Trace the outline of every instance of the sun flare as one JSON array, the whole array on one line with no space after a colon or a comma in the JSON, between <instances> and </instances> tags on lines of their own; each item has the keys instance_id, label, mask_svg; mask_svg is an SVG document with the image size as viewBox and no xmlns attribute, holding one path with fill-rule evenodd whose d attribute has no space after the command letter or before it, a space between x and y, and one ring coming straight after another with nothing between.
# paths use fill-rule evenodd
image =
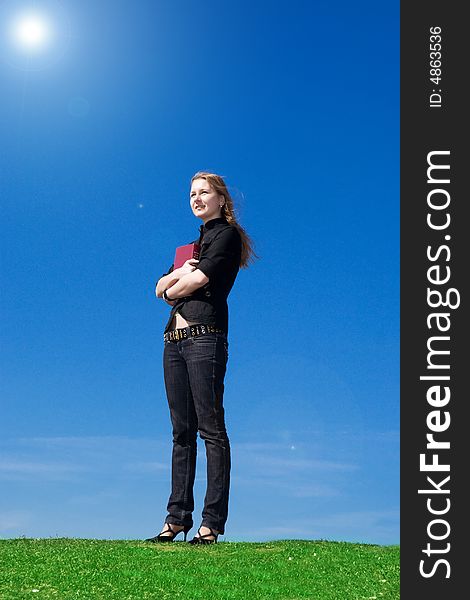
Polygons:
<instances>
[{"instance_id":1,"label":"sun flare","mask_svg":"<svg viewBox=\"0 0 470 600\"><path fill-rule=\"evenodd\" d=\"M13 27L13 35L17 44L23 48L30 51L42 49L47 43L50 36L50 28L46 20L41 15L33 14L25 14L18 18Z\"/></svg>"}]
</instances>

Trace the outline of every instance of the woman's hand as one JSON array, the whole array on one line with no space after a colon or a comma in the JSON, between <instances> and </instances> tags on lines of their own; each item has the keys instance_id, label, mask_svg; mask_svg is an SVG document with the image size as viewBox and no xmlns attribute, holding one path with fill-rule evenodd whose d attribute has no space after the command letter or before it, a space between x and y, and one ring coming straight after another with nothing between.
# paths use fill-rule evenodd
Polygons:
<instances>
[{"instance_id":1,"label":"woman's hand","mask_svg":"<svg viewBox=\"0 0 470 600\"><path fill-rule=\"evenodd\" d=\"M155 290L155 294L157 298L162 298L163 291L169 288L174 285L185 275L189 274L195 270L196 266L199 261L196 259L188 259L182 266L176 269L164 276L156 283Z\"/></svg>"},{"instance_id":2,"label":"woman's hand","mask_svg":"<svg viewBox=\"0 0 470 600\"><path fill-rule=\"evenodd\" d=\"M183 277L182 276L192 272L196 269L198 261L197 259L191 258L193 259L188 259L182 266L178 268L178 273L179 277Z\"/></svg>"},{"instance_id":3,"label":"woman's hand","mask_svg":"<svg viewBox=\"0 0 470 600\"><path fill-rule=\"evenodd\" d=\"M190 296L195 290L204 285L209 281L208 277L201 271L197 270L196 266L199 261L196 259L188 259L180 268L175 270L179 278L176 282L165 288L164 293L162 290L162 297L170 306L174 306L174 302L184 297ZM165 299L166 294L169 296L170 300Z\"/></svg>"}]
</instances>

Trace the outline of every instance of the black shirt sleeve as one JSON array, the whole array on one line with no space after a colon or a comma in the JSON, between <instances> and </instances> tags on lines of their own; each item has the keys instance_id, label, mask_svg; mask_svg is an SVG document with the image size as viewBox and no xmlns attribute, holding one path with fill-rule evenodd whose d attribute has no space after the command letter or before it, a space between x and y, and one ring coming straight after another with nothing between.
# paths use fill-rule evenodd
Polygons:
<instances>
[{"instance_id":1,"label":"black shirt sleeve","mask_svg":"<svg viewBox=\"0 0 470 600\"><path fill-rule=\"evenodd\" d=\"M229 267L235 261L239 261L241 252L241 238L238 230L234 227L229 227L221 231L204 251L197 266L210 280Z\"/></svg>"}]
</instances>

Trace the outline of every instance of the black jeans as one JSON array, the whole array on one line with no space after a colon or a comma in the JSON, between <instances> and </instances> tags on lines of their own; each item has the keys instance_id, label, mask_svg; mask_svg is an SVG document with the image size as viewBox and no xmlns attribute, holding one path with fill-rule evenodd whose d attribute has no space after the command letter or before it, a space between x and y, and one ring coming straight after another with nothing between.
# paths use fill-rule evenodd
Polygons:
<instances>
[{"instance_id":1,"label":"black jeans","mask_svg":"<svg viewBox=\"0 0 470 600\"><path fill-rule=\"evenodd\" d=\"M205 442L207 465L207 487L202 515L202 525L212 528L223 534L228 513L228 507L231 459L229 441L225 426L223 402L224 380L228 358L228 342L225 333L213 333L174 342L165 341L163 357L164 378L173 431L172 474L172 487L167 509L166 523L189 526L193 525L192 515L194 508L193 489L196 469L197 431Z\"/></svg>"}]
</instances>

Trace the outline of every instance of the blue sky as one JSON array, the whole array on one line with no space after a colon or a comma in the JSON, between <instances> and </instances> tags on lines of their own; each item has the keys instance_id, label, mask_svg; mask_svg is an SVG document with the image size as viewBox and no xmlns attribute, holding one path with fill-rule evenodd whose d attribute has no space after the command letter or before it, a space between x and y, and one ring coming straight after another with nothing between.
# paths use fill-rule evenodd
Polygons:
<instances>
[{"instance_id":1,"label":"blue sky","mask_svg":"<svg viewBox=\"0 0 470 600\"><path fill-rule=\"evenodd\" d=\"M229 359L224 403L233 458L231 497L225 540L326 539L386 544L399 543L399 4L395 2L289 2L141 1L5 2L1 9L0 124L2 133L1 174L1 372L0 536L60 536L139 539L158 533L165 516L170 484L171 431L162 374L162 333L170 307L154 298L154 283L171 264L175 247L196 238L200 223L189 209L189 180L196 170L210 170L225 176L242 224L254 240L260 259L240 273L230 296ZM30 4L51 21L54 34L49 47L28 55L6 35L13 17ZM195 520L198 524L205 488L205 446L199 441Z\"/></svg>"}]
</instances>

